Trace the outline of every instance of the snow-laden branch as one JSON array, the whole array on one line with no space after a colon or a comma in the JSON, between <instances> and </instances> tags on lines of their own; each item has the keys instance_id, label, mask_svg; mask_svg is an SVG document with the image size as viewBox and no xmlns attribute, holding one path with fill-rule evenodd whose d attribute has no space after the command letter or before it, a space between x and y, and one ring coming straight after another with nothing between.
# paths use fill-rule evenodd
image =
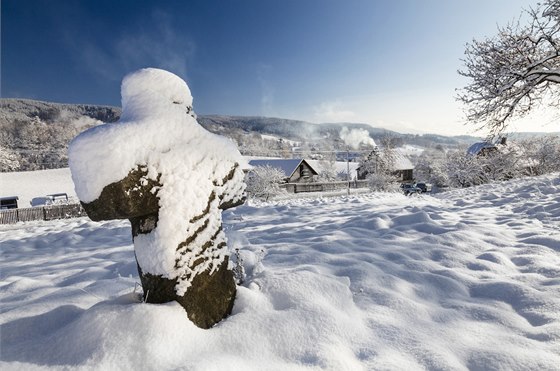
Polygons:
<instances>
[{"instance_id":1,"label":"snow-laden branch","mask_svg":"<svg viewBox=\"0 0 560 371\"><path fill-rule=\"evenodd\" d=\"M463 70L458 71L460 75L468 78L470 82L467 86L460 90L457 99L466 105L466 116L469 121L480 124L494 134L503 130L506 126L509 119L526 115L535 107L541 105L545 96L552 99L552 105L557 105L560 101L560 92L557 85L560 81L560 0L547 0L538 8L527 11L531 22L523 27L518 21L499 29L496 36L482 40L474 40L466 46Z\"/></svg>"}]
</instances>

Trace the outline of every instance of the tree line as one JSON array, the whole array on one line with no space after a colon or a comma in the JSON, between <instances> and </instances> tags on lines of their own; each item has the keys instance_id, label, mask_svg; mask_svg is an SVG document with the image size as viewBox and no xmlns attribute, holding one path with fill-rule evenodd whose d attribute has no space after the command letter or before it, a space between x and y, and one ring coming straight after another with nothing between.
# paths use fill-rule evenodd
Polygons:
<instances>
[{"instance_id":1,"label":"tree line","mask_svg":"<svg viewBox=\"0 0 560 371\"><path fill-rule=\"evenodd\" d=\"M446 152L430 149L423 152L415 161L415 178L430 182L439 187L468 187L496 181L502 181L527 176L537 176L560 171L560 137L552 135L526 139L502 145L496 145L494 150L484 154L468 154L466 147Z\"/></svg>"}]
</instances>

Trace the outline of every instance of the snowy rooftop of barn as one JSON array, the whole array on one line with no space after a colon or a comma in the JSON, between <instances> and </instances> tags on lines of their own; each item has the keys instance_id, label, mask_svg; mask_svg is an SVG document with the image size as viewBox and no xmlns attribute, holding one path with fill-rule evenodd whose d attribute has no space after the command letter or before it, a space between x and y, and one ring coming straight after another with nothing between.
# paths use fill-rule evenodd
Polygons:
<instances>
[{"instance_id":1,"label":"snowy rooftop of barn","mask_svg":"<svg viewBox=\"0 0 560 371\"><path fill-rule=\"evenodd\" d=\"M252 167L263 166L261 167L269 166L273 168L276 168L282 171L285 177L290 177L302 162L304 161L317 173L316 169L313 168L309 163L309 162L302 159L255 159L249 161L249 165L254 166Z\"/></svg>"}]
</instances>

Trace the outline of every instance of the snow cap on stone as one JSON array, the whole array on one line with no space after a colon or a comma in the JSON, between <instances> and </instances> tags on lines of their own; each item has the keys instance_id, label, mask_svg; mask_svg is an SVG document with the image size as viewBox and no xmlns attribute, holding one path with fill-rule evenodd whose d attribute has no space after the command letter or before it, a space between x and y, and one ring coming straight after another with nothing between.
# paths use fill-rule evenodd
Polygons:
<instances>
[{"instance_id":1,"label":"snow cap on stone","mask_svg":"<svg viewBox=\"0 0 560 371\"><path fill-rule=\"evenodd\" d=\"M126 120L164 114L171 107L184 110L192 111L193 99L189 88L185 81L174 74L167 71L153 68L145 68L131 73L124 77L121 87L122 105L123 110L122 119Z\"/></svg>"}]
</instances>

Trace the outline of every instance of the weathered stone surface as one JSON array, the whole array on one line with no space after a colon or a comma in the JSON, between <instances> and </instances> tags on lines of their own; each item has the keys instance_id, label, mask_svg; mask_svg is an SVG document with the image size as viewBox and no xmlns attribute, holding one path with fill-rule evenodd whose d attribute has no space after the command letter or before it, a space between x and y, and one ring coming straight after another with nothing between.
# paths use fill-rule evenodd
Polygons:
<instances>
[{"instance_id":1,"label":"weathered stone surface","mask_svg":"<svg viewBox=\"0 0 560 371\"><path fill-rule=\"evenodd\" d=\"M209 328L230 314L235 300L236 288L233 272L227 269L228 257L211 273L208 269L196 275L186 293L181 296L177 295L176 290L178 279L170 279L144 272L137 261L138 270L144 293L144 300L149 303L163 303L171 301L178 301L185 309L190 320L197 326L205 329ZM110 184L104 188L99 198L92 202L82 204L91 219L97 221L115 219L129 219L131 223L133 240L139 235L151 233L157 226L159 209L157 191L161 186L159 182L147 178L147 172L139 166L120 181ZM177 247L169 247L178 251L185 248L207 227L204 223L202 228ZM212 202L216 197L213 192L209 197L207 209L203 213L192 220L185 222L185 226L206 217ZM244 199L236 201L220 202L219 208L223 210L243 204ZM208 248L215 245L216 232L204 245L200 256ZM227 182L233 175L232 171L223 182ZM194 266L200 263L196 260Z\"/></svg>"},{"instance_id":2,"label":"weathered stone surface","mask_svg":"<svg viewBox=\"0 0 560 371\"><path fill-rule=\"evenodd\" d=\"M175 286L178 280L170 280L162 277L149 274L143 274L139 266L139 270L142 284L144 291L144 300L149 303L164 303L174 300L180 303L185 309L190 320L199 327L206 329L210 328L215 324L220 321L231 313L235 299L236 287L232 271L227 269L228 260L227 257L217 270L211 274L207 271L197 275L194 279L191 287L189 288L184 296L178 296L175 292Z\"/></svg>"},{"instance_id":3,"label":"weathered stone surface","mask_svg":"<svg viewBox=\"0 0 560 371\"><path fill-rule=\"evenodd\" d=\"M106 186L97 200L89 203L81 203L90 218L95 221L118 219L130 219L152 214L157 214L159 209L157 193L158 188L161 186L158 181L147 178L147 171L138 166L137 169L131 171L124 179Z\"/></svg>"},{"instance_id":4,"label":"weathered stone surface","mask_svg":"<svg viewBox=\"0 0 560 371\"><path fill-rule=\"evenodd\" d=\"M192 285L187 291L185 295L176 299L186 310L189 318L193 323L202 328L209 328L230 314L232 310L236 293L236 286L232 271L227 269L228 263L227 256L224 261L215 272L211 274L207 271L195 277Z\"/></svg>"}]
</instances>

